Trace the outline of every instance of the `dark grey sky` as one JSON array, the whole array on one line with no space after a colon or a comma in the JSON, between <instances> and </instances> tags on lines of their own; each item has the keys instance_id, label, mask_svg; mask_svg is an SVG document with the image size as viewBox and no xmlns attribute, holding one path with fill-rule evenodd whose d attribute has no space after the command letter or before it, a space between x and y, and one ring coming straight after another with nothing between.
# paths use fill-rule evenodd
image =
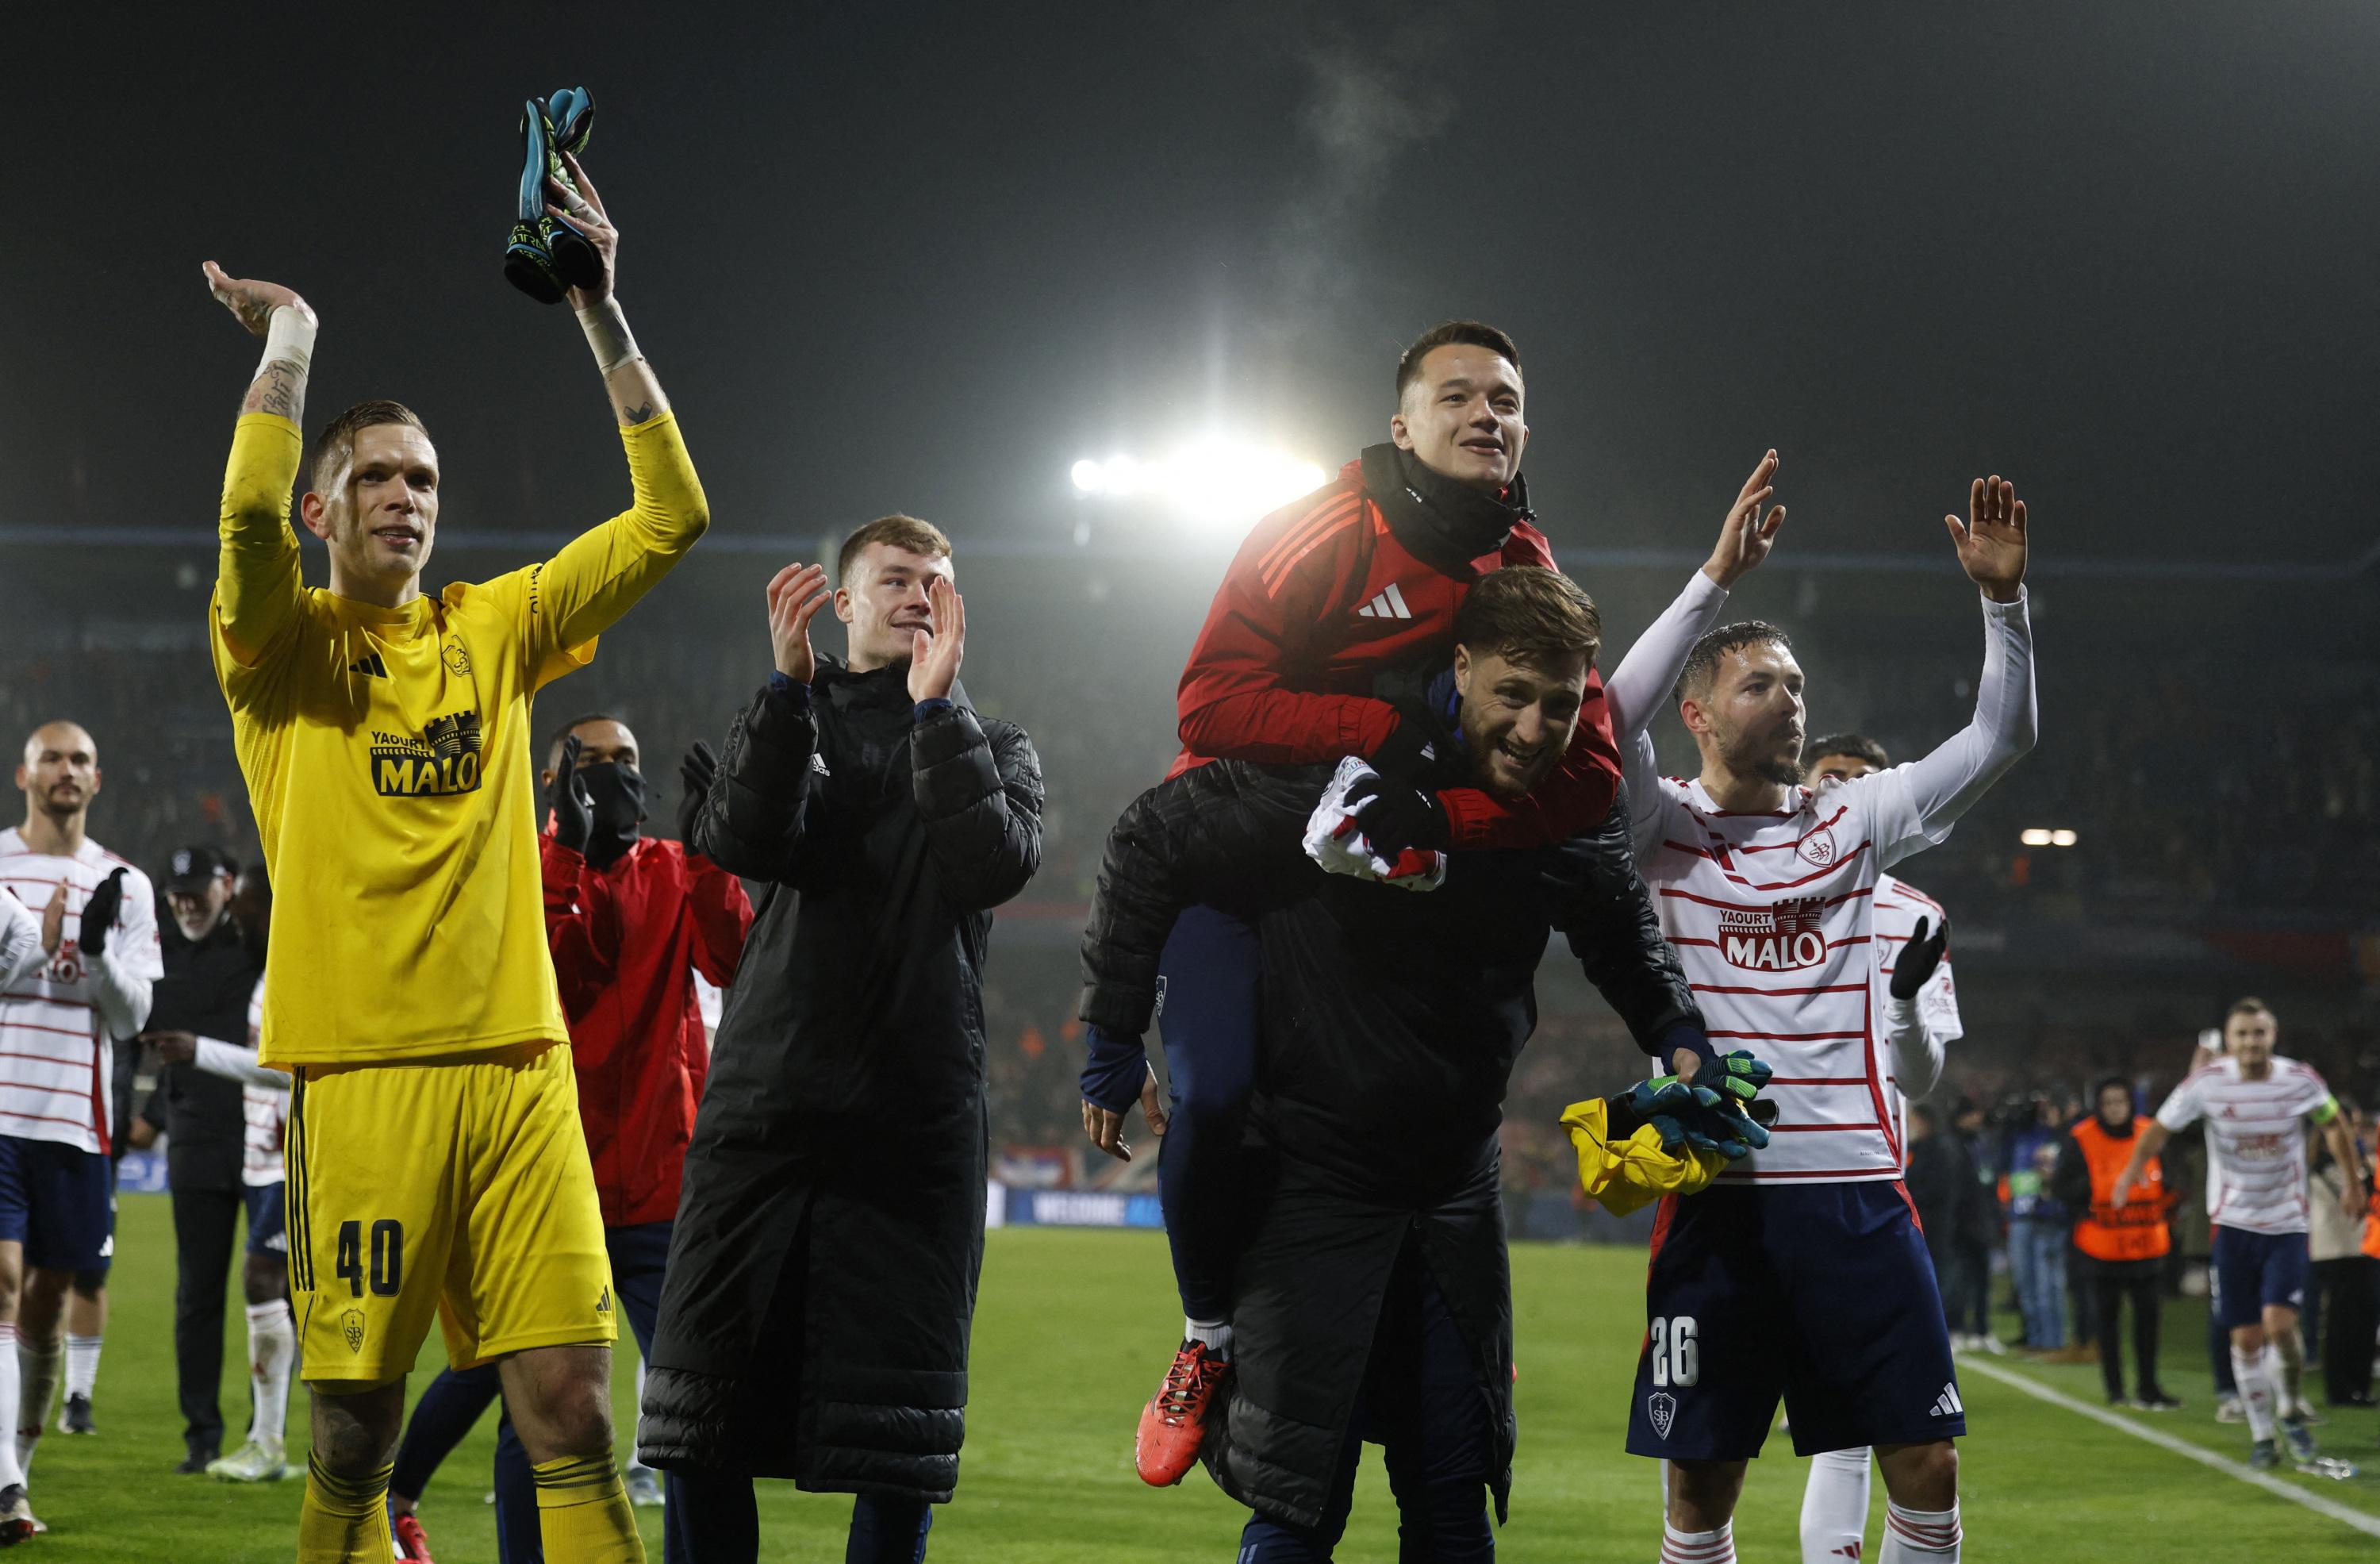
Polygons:
<instances>
[{"instance_id":1,"label":"dark grey sky","mask_svg":"<svg viewBox=\"0 0 2380 1564\"><path fill-rule=\"evenodd\" d=\"M1780 446L1801 548L1938 549L1940 514L1985 467L2014 474L2070 554L2327 561L2366 547L2380 312L2372 155L2380 134L2380 9L2360 2L2002 6L1435 6L1397 26L1382 5L744 6L734 22L648 4L255 15L189 9L169 27L15 33L0 72L7 216L0 359L0 523L209 527L226 428L256 349L200 289L200 259L299 287L324 317L311 410L394 395L424 413L445 458L447 528L576 525L613 508L625 488L601 393L567 312L536 307L501 281L521 96L583 81L601 105L589 166L625 229L621 295L685 422L722 529L810 535L899 506L978 535L1062 536L1075 517L1069 462L1220 426L1333 466L1381 430L1395 346L1438 317L1478 313L1512 330L1527 359L1537 503L1566 545L1696 546L1761 446Z\"/></svg>"}]
</instances>

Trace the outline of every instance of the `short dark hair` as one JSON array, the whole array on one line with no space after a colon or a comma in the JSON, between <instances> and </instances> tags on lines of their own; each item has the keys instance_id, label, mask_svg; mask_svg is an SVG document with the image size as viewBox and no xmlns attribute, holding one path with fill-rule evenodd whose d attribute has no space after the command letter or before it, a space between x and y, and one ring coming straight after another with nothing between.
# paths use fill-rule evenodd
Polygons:
<instances>
[{"instance_id":1,"label":"short dark hair","mask_svg":"<svg viewBox=\"0 0 2380 1564\"><path fill-rule=\"evenodd\" d=\"M1683 666L1673 693L1676 700L1699 699L1708 693L1720 661L1730 653L1754 644L1774 643L1789 653L1792 650L1790 637L1779 628L1764 621L1747 620L1718 627L1702 636L1694 644Z\"/></svg>"},{"instance_id":2,"label":"short dark hair","mask_svg":"<svg viewBox=\"0 0 2380 1564\"><path fill-rule=\"evenodd\" d=\"M340 467L352 458L355 436L366 428L387 425L403 425L428 433L419 417L401 403L387 399L374 399L357 403L338 414L316 435L310 469L311 491L327 495Z\"/></svg>"},{"instance_id":3,"label":"short dark hair","mask_svg":"<svg viewBox=\"0 0 2380 1564\"><path fill-rule=\"evenodd\" d=\"M1500 655L1513 662L1543 669L1564 658L1582 655L1591 666L1600 649L1600 613L1585 591L1558 570L1534 566L1512 566L1487 573L1471 588L1454 616L1454 641L1475 654Z\"/></svg>"},{"instance_id":4,"label":"short dark hair","mask_svg":"<svg viewBox=\"0 0 2380 1564\"><path fill-rule=\"evenodd\" d=\"M575 731L577 727L591 722L605 721L625 724L613 714L607 712L593 712L573 718L555 728L550 736L549 751L549 764L557 759L564 743Z\"/></svg>"},{"instance_id":5,"label":"short dark hair","mask_svg":"<svg viewBox=\"0 0 2380 1564\"><path fill-rule=\"evenodd\" d=\"M1396 369L1394 390L1397 402L1401 404L1407 390L1420 377L1422 361L1431 350L1445 345L1457 344L1484 348L1502 357L1518 372L1522 363L1514 340L1500 328L1474 320L1451 320L1429 328L1404 348Z\"/></svg>"},{"instance_id":6,"label":"short dark hair","mask_svg":"<svg viewBox=\"0 0 2380 1564\"><path fill-rule=\"evenodd\" d=\"M844 541L837 558L835 586L846 585L855 562L867 548L878 543L930 557L948 558L953 554L949 537L930 522L900 512L876 519L854 531Z\"/></svg>"},{"instance_id":7,"label":"short dark hair","mask_svg":"<svg viewBox=\"0 0 2380 1564\"><path fill-rule=\"evenodd\" d=\"M2277 1017L2269 1006L2261 998L2251 996L2240 997L2230 1006L2225 1016L2226 1028L2232 1020L2244 1015L2262 1015L2277 1021Z\"/></svg>"},{"instance_id":8,"label":"short dark hair","mask_svg":"<svg viewBox=\"0 0 2380 1564\"><path fill-rule=\"evenodd\" d=\"M1879 770L1888 769L1891 764L1884 747L1876 740L1855 733L1841 733L1827 737L1804 745L1807 765L1814 766L1817 761L1830 755L1842 755L1863 760Z\"/></svg>"}]
</instances>

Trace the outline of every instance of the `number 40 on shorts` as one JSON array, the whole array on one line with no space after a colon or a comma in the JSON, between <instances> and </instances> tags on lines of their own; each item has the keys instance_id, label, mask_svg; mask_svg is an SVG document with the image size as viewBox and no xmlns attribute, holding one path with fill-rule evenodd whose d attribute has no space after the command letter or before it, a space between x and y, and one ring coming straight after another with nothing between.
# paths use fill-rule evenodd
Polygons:
<instances>
[{"instance_id":1,"label":"number 40 on shorts","mask_svg":"<svg viewBox=\"0 0 2380 1564\"><path fill-rule=\"evenodd\" d=\"M350 1284L352 1297L363 1297L367 1284L374 1297L395 1297L401 1289L404 1238L401 1222L392 1219L381 1219L370 1224L369 1272L364 1263L364 1225L356 1219L343 1222L338 1230L334 1274Z\"/></svg>"},{"instance_id":2,"label":"number 40 on shorts","mask_svg":"<svg viewBox=\"0 0 2380 1564\"><path fill-rule=\"evenodd\" d=\"M1699 1378L1698 1336L1695 1319L1688 1314L1668 1317L1655 1317L1650 1321L1649 1348L1652 1384L1658 1387L1692 1387Z\"/></svg>"}]
</instances>

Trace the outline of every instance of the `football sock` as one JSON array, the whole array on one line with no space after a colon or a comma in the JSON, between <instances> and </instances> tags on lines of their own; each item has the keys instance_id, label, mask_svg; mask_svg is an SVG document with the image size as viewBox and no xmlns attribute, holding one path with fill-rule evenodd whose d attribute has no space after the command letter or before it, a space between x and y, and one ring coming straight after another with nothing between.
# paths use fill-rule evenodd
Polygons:
<instances>
[{"instance_id":1,"label":"football sock","mask_svg":"<svg viewBox=\"0 0 2380 1564\"><path fill-rule=\"evenodd\" d=\"M251 1437L277 1446L284 1442L286 1407L297 1347L292 1316L287 1301L277 1298L267 1303L247 1306L253 1401Z\"/></svg>"},{"instance_id":2,"label":"football sock","mask_svg":"<svg viewBox=\"0 0 2380 1564\"><path fill-rule=\"evenodd\" d=\"M103 1340L102 1335L81 1336L69 1333L65 1338L66 1358L65 1387L67 1396L90 1398L93 1394Z\"/></svg>"},{"instance_id":3,"label":"football sock","mask_svg":"<svg viewBox=\"0 0 2380 1564\"><path fill-rule=\"evenodd\" d=\"M1227 1321L1185 1319L1184 1339L1202 1343L1217 1355L1228 1360L1231 1356L1232 1342L1232 1328Z\"/></svg>"},{"instance_id":4,"label":"football sock","mask_svg":"<svg viewBox=\"0 0 2380 1564\"><path fill-rule=\"evenodd\" d=\"M2253 1441L2268 1440L2275 1436L2277 1385L2268 1371L2269 1350L2251 1354L2235 1344L2229 1350L2233 1374Z\"/></svg>"},{"instance_id":5,"label":"football sock","mask_svg":"<svg viewBox=\"0 0 2380 1564\"><path fill-rule=\"evenodd\" d=\"M18 1362L19 1390L16 1440L18 1469L29 1482L31 1459L43 1432L43 1423L55 1395L64 1365L64 1352L58 1345L39 1346L18 1333L16 1355Z\"/></svg>"},{"instance_id":6,"label":"football sock","mask_svg":"<svg viewBox=\"0 0 2380 1564\"><path fill-rule=\"evenodd\" d=\"M578 1564L642 1564L645 1556L623 1482L608 1453L592 1457L566 1457L531 1464L545 1557Z\"/></svg>"},{"instance_id":7,"label":"football sock","mask_svg":"<svg viewBox=\"0 0 2380 1564\"><path fill-rule=\"evenodd\" d=\"M1665 1521L1662 1548L1659 1557L1659 1564L1738 1564L1732 1540L1731 1521L1714 1530L1695 1532L1682 1531Z\"/></svg>"},{"instance_id":8,"label":"football sock","mask_svg":"<svg viewBox=\"0 0 2380 1564\"><path fill-rule=\"evenodd\" d=\"M13 1323L0 1324L0 1427L13 1431L17 1424L19 1398L19 1369L17 1328ZM0 1439L0 1488L23 1484L26 1478L18 1460L16 1438Z\"/></svg>"},{"instance_id":9,"label":"football sock","mask_svg":"<svg viewBox=\"0 0 2380 1564\"><path fill-rule=\"evenodd\" d=\"M1911 1509L1888 1500L1883 1543L1877 1558L1879 1564L1956 1564L1961 1557L1962 1536L1958 1505L1939 1512Z\"/></svg>"},{"instance_id":10,"label":"football sock","mask_svg":"<svg viewBox=\"0 0 2380 1564\"><path fill-rule=\"evenodd\" d=\"M343 1478L327 1471L317 1459L310 1459L308 1477L298 1519L297 1564L381 1564L395 1555L385 1501L391 1468L385 1465L362 1479Z\"/></svg>"},{"instance_id":11,"label":"football sock","mask_svg":"<svg viewBox=\"0 0 2380 1564\"><path fill-rule=\"evenodd\" d=\"M1812 1459L1801 1513L1800 1531L1803 1564L1855 1564L1860 1558L1870 1501L1870 1450L1866 1447L1822 1453Z\"/></svg>"},{"instance_id":12,"label":"football sock","mask_svg":"<svg viewBox=\"0 0 2380 1564\"><path fill-rule=\"evenodd\" d=\"M2280 1387L2279 1410L2282 1416L2294 1418L2300 1415L2304 1406L2301 1388L2304 1362L2303 1339L2294 1327L2280 1338L2268 1338L2266 1349L2266 1366L2268 1374L2273 1374L2276 1361L2278 1366L2277 1381Z\"/></svg>"}]
</instances>

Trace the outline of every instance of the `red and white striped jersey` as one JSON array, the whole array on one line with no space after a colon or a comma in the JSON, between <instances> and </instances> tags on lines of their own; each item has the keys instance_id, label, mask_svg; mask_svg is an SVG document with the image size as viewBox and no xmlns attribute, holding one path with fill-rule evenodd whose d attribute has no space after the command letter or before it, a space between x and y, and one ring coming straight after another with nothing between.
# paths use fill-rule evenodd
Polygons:
<instances>
[{"instance_id":1,"label":"red and white striped jersey","mask_svg":"<svg viewBox=\"0 0 2380 1564\"><path fill-rule=\"evenodd\" d=\"M107 964L121 976L139 980L142 989L164 975L153 889L143 873L87 839L74 857L31 852L17 828L0 832L0 894L12 893L39 917L60 885L66 886L67 903L60 947L46 964L0 995L0 1135L61 1142L98 1154L108 1150L113 1049L102 1040L100 977L80 952L80 910L91 892L115 870L127 870L116 925L107 943Z\"/></svg>"},{"instance_id":2,"label":"red and white striped jersey","mask_svg":"<svg viewBox=\"0 0 2380 1564\"><path fill-rule=\"evenodd\" d=\"M1901 1176L1903 1146L1876 974L1876 891L1884 865L1938 840L1944 827L1928 830L1910 788L1904 766L1814 792L1796 788L1777 813L1733 813L1718 809L1699 782L1661 778L1646 818L1638 822L1639 862L1718 1049L1746 1048L1769 1063L1776 1073L1765 1094L1779 1109L1769 1146L1730 1167L1721 1180L1756 1182L1890 1180Z\"/></svg>"},{"instance_id":3,"label":"red and white striped jersey","mask_svg":"<svg viewBox=\"0 0 2380 1564\"><path fill-rule=\"evenodd\" d=\"M1915 932L1919 920L1927 922L1929 936L1948 915L1940 903L1889 874L1878 877L1874 897L1874 924L1875 1015L1885 1017L1893 963ZM1944 1045L1964 1036L1956 997L1950 953L1946 949L1937 969L1916 996L1916 1019L1927 1034ZM1893 1111L1896 1135L1906 1163L1908 1145L1906 1130L1907 1086L1894 1078Z\"/></svg>"},{"instance_id":4,"label":"red and white striped jersey","mask_svg":"<svg viewBox=\"0 0 2380 1564\"><path fill-rule=\"evenodd\" d=\"M2168 1096L2155 1117L2168 1130L2178 1131L2203 1118L2207 1149L2207 1204L2210 1219L2216 1225L2264 1234L2306 1233L2310 1221L2304 1117L2334 1104L2321 1075L2305 1064L2275 1055L2264 1080L2242 1080L2239 1059L2226 1056L2191 1073Z\"/></svg>"}]
</instances>

